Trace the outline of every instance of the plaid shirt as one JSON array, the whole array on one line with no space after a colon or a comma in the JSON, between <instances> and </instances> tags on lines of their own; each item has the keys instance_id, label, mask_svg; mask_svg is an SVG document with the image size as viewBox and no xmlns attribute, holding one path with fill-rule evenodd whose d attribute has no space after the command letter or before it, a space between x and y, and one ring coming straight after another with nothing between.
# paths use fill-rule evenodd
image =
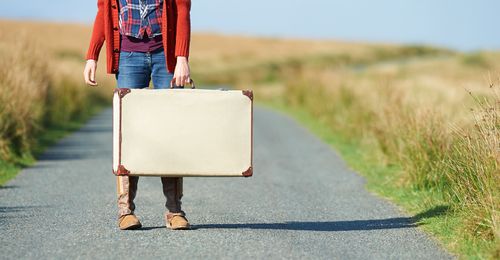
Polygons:
<instances>
[{"instance_id":1,"label":"plaid shirt","mask_svg":"<svg viewBox=\"0 0 500 260\"><path fill-rule=\"evenodd\" d=\"M145 32L149 36L147 37L152 38L161 34L161 23L163 4L163 0L119 0L120 6L120 17L119 22L121 35L131 36L137 38L142 39Z\"/></svg>"}]
</instances>

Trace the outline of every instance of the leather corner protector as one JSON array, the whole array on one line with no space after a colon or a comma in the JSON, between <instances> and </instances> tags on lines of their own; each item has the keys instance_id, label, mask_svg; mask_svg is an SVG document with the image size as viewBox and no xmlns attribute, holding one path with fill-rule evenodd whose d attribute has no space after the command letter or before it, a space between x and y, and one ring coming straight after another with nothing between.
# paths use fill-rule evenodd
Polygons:
<instances>
[{"instance_id":1,"label":"leather corner protector","mask_svg":"<svg viewBox=\"0 0 500 260\"><path fill-rule=\"evenodd\" d=\"M253 174L253 169L251 165L247 170L242 173L243 176L246 177L251 177Z\"/></svg>"},{"instance_id":2,"label":"leather corner protector","mask_svg":"<svg viewBox=\"0 0 500 260\"><path fill-rule=\"evenodd\" d=\"M118 165L118 168L116 172L115 171L115 175L120 176L128 176L130 173L130 171L126 169L123 165L119 164L121 165Z\"/></svg>"},{"instance_id":3,"label":"leather corner protector","mask_svg":"<svg viewBox=\"0 0 500 260\"><path fill-rule=\"evenodd\" d=\"M120 98L122 98L127 94L131 92L131 89L129 88L115 88L114 92L117 93Z\"/></svg>"},{"instance_id":4,"label":"leather corner protector","mask_svg":"<svg viewBox=\"0 0 500 260\"><path fill-rule=\"evenodd\" d=\"M242 90L242 94L246 96L251 100L253 101L253 91L251 90Z\"/></svg>"}]
</instances>

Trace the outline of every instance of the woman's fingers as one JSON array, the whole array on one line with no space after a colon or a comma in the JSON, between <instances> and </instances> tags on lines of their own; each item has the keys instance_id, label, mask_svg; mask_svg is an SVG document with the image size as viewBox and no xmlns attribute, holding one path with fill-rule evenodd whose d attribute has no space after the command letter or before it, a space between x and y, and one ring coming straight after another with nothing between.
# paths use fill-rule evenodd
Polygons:
<instances>
[{"instance_id":1,"label":"woman's fingers","mask_svg":"<svg viewBox=\"0 0 500 260\"><path fill-rule=\"evenodd\" d=\"M175 85L178 86L182 86L185 85L181 82L183 82L182 77L184 76L180 75L176 77L175 80Z\"/></svg>"},{"instance_id":2,"label":"woman's fingers","mask_svg":"<svg viewBox=\"0 0 500 260\"><path fill-rule=\"evenodd\" d=\"M189 82L191 82L189 74L184 74L183 72L179 72L177 76L176 74L174 77L174 81L176 86L184 86L191 83Z\"/></svg>"},{"instance_id":3,"label":"woman's fingers","mask_svg":"<svg viewBox=\"0 0 500 260\"><path fill-rule=\"evenodd\" d=\"M95 67L91 67L90 74L90 81L94 84L96 84L95 77L96 68Z\"/></svg>"}]
</instances>

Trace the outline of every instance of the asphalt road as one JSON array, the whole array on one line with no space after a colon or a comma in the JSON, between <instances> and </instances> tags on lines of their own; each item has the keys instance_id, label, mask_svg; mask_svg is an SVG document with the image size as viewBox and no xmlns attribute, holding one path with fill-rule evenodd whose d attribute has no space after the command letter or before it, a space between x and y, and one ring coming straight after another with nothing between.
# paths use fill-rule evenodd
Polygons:
<instances>
[{"instance_id":1,"label":"asphalt road","mask_svg":"<svg viewBox=\"0 0 500 260\"><path fill-rule=\"evenodd\" d=\"M419 230L411 220L390 203L366 191L363 178L350 170L333 150L291 119L256 105L254 109L254 176L250 178L185 178L183 206L194 229L187 231L170 231L163 226L164 199L159 178L143 177L139 182L136 212L143 224L143 229L135 231L119 231L116 221L116 181L111 172L112 140L111 113L109 109L95 117L79 131L66 137L45 152L36 165L22 171L16 178L0 189L0 259L75 259L116 259L124 257L147 259L161 258L246 259L304 258L309 259L447 259L452 257L441 248L436 241Z\"/></svg>"}]
</instances>

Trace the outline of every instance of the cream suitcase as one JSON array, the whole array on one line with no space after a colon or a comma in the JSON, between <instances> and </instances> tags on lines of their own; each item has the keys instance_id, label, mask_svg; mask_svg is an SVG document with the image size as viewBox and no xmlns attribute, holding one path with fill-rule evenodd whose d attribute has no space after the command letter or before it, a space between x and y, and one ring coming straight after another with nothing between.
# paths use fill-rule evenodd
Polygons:
<instances>
[{"instance_id":1,"label":"cream suitcase","mask_svg":"<svg viewBox=\"0 0 500 260\"><path fill-rule=\"evenodd\" d=\"M199 89L138 89L116 88L113 97L113 171L115 175L149 176L239 176L248 177L252 175L253 95L252 90L221 90Z\"/></svg>"}]
</instances>

